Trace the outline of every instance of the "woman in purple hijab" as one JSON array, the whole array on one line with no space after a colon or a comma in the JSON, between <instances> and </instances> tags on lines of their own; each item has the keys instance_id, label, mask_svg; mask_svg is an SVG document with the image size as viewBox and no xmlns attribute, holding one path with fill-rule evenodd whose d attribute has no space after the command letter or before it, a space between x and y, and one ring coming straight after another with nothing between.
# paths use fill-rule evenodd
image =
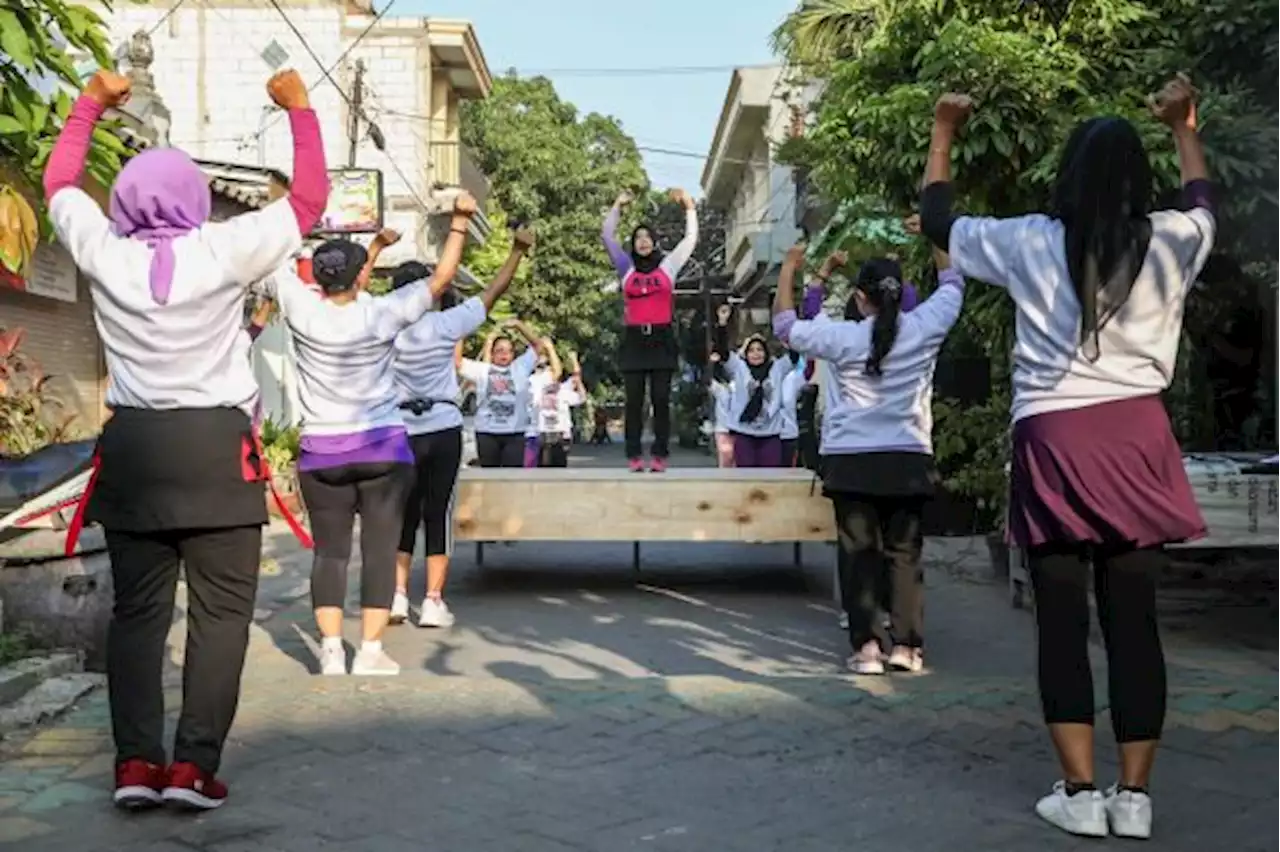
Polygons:
<instances>
[{"instance_id":1,"label":"woman in purple hijab","mask_svg":"<svg viewBox=\"0 0 1280 852\"><path fill-rule=\"evenodd\" d=\"M294 137L294 174L289 196L226 222L212 222L208 179L184 152L157 148L131 158L110 190L109 217L79 186L94 125L104 113L129 97L129 81L113 72L98 72L75 104L52 152L43 181L54 232L90 283L95 319L104 347L108 376L106 403L112 413L98 442L94 474L69 535L69 550L84 520L102 524L111 561L115 602L108 638L107 669L116 759L115 804L131 811L165 803L186 809L211 809L224 803L228 789L215 776L236 708L255 594L265 512L265 470L251 422L258 392L248 359L249 338L242 328L246 289L290 258L324 210L328 185L318 124L296 72L278 73L267 86L271 99L288 113ZM182 709L169 762L163 740L164 712L161 673L181 562L190 591Z\"/></svg>"}]
</instances>

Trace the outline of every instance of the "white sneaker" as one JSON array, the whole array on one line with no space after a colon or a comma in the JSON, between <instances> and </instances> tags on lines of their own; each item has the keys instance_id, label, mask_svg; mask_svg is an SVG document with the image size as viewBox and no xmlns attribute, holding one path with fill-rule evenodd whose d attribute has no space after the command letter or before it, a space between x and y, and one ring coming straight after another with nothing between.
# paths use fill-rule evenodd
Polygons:
<instances>
[{"instance_id":1,"label":"white sneaker","mask_svg":"<svg viewBox=\"0 0 1280 852\"><path fill-rule=\"evenodd\" d=\"M351 674L355 676L394 676L400 674L401 666L389 656L379 645L372 648L364 647L356 654L352 665Z\"/></svg>"},{"instance_id":2,"label":"white sneaker","mask_svg":"<svg viewBox=\"0 0 1280 852\"><path fill-rule=\"evenodd\" d=\"M344 647L328 647L322 646L320 652L320 674L326 676L341 676L347 674L347 666L346 651Z\"/></svg>"},{"instance_id":3,"label":"white sneaker","mask_svg":"<svg viewBox=\"0 0 1280 852\"><path fill-rule=\"evenodd\" d=\"M887 661L888 667L896 671L912 673L919 673L923 671L923 654L922 649L902 646L895 646L889 655Z\"/></svg>"},{"instance_id":4,"label":"white sneaker","mask_svg":"<svg viewBox=\"0 0 1280 852\"><path fill-rule=\"evenodd\" d=\"M847 612L841 612L838 622L841 630L849 630L849 616Z\"/></svg>"},{"instance_id":5,"label":"white sneaker","mask_svg":"<svg viewBox=\"0 0 1280 852\"><path fill-rule=\"evenodd\" d=\"M864 644L862 648L848 659L847 664L849 670L856 674L865 675L883 675L885 671L883 654L878 642L873 639Z\"/></svg>"},{"instance_id":6,"label":"white sneaker","mask_svg":"<svg viewBox=\"0 0 1280 852\"><path fill-rule=\"evenodd\" d=\"M425 598L422 604L418 623L420 627L435 628L445 628L453 626L455 622L455 618L445 602L441 599Z\"/></svg>"},{"instance_id":7,"label":"white sneaker","mask_svg":"<svg viewBox=\"0 0 1280 852\"><path fill-rule=\"evenodd\" d=\"M1071 796L1067 795L1065 782L1059 781L1054 784L1052 792L1038 801L1035 808L1037 814L1046 821L1074 835L1094 837L1106 837L1108 833L1107 811L1102 793L1096 790L1082 790Z\"/></svg>"},{"instance_id":8,"label":"white sneaker","mask_svg":"<svg viewBox=\"0 0 1280 852\"><path fill-rule=\"evenodd\" d=\"M394 596L390 611L389 620L390 624L400 624L407 620L409 613L410 605L408 597L404 593L396 592Z\"/></svg>"},{"instance_id":9,"label":"white sneaker","mask_svg":"<svg viewBox=\"0 0 1280 852\"><path fill-rule=\"evenodd\" d=\"M1111 833L1118 837L1141 839L1150 839L1153 817L1152 801L1147 793L1119 789L1117 785L1113 785L1105 794L1105 807Z\"/></svg>"}]
</instances>

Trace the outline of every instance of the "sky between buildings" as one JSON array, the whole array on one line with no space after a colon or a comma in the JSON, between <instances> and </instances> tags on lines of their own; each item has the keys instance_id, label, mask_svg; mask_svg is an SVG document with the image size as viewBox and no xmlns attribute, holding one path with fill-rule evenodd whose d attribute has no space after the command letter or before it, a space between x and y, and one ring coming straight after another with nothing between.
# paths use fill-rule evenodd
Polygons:
<instances>
[{"instance_id":1,"label":"sky between buildings","mask_svg":"<svg viewBox=\"0 0 1280 852\"><path fill-rule=\"evenodd\" d=\"M585 112L597 112L618 118L641 147L684 152L693 156L642 151L651 181L659 188L680 186L700 195L699 178L734 66L773 62L767 41L771 31L797 3L793 0L656 0L628 5L590 0L398 0L388 16L426 16L464 18L473 22L492 73L496 76L513 67L524 76L546 71L560 95ZM643 73L606 73L612 69L654 69ZM657 70L710 67L714 70L678 72Z\"/></svg>"}]
</instances>

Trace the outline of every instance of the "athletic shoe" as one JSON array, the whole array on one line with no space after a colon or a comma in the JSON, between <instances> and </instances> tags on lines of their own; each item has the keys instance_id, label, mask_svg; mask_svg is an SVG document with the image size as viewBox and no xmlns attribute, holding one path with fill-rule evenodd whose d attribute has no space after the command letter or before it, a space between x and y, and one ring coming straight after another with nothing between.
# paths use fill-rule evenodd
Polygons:
<instances>
[{"instance_id":1,"label":"athletic shoe","mask_svg":"<svg viewBox=\"0 0 1280 852\"><path fill-rule=\"evenodd\" d=\"M438 598L425 598L422 604L418 623L420 627L429 628L445 628L453 626L455 622L455 617L442 599Z\"/></svg>"},{"instance_id":2,"label":"athletic shoe","mask_svg":"<svg viewBox=\"0 0 1280 852\"><path fill-rule=\"evenodd\" d=\"M167 783L167 774L164 767L138 758L133 758L118 764L115 769L115 788L113 800L116 807L127 810L141 810L154 807L162 803L162 793Z\"/></svg>"},{"instance_id":3,"label":"athletic shoe","mask_svg":"<svg viewBox=\"0 0 1280 852\"><path fill-rule=\"evenodd\" d=\"M649 470L654 473L662 473L666 471L667 467L667 463L665 458L654 457L650 463Z\"/></svg>"},{"instance_id":4,"label":"athletic shoe","mask_svg":"<svg viewBox=\"0 0 1280 852\"><path fill-rule=\"evenodd\" d=\"M1069 796L1065 782L1059 781L1054 784L1052 792L1038 801L1034 810L1044 820L1073 835L1095 837L1106 837L1108 833L1107 811L1102 793L1096 790L1081 790Z\"/></svg>"},{"instance_id":5,"label":"athletic shoe","mask_svg":"<svg viewBox=\"0 0 1280 852\"><path fill-rule=\"evenodd\" d=\"M187 810L209 810L219 808L225 801L229 792L226 786L212 775L189 762L175 762L170 769L168 784L163 791L163 799L168 805Z\"/></svg>"},{"instance_id":6,"label":"athletic shoe","mask_svg":"<svg viewBox=\"0 0 1280 852\"><path fill-rule=\"evenodd\" d=\"M645 465L643 459L639 458L633 458L628 461L629 471L633 473L640 473L645 471Z\"/></svg>"},{"instance_id":7,"label":"athletic shoe","mask_svg":"<svg viewBox=\"0 0 1280 852\"><path fill-rule=\"evenodd\" d=\"M342 646L331 648L321 645L319 658L320 668L320 673L325 676L341 676L347 674L347 666L346 649Z\"/></svg>"},{"instance_id":8,"label":"athletic shoe","mask_svg":"<svg viewBox=\"0 0 1280 852\"><path fill-rule=\"evenodd\" d=\"M885 671L882 651L878 642L874 640L870 640L848 659L847 664L850 671L862 675L882 675Z\"/></svg>"},{"instance_id":9,"label":"athletic shoe","mask_svg":"<svg viewBox=\"0 0 1280 852\"><path fill-rule=\"evenodd\" d=\"M1146 792L1119 789L1118 785L1113 785L1105 794L1104 804L1112 836L1139 839L1149 839L1151 835L1153 817L1152 800Z\"/></svg>"},{"instance_id":10,"label":"athletic shoe","mask_svg":"<svg viewBox=\"0 0 1280 852\"><path fill-rule=\"evenodd\" d=\"M403 593L397 591L394 595L389 617L390 624L400 624L407 620L409 615L410 605L408 597Z\"/></svg>"},{"instance_id":11,"label":"athletic shoe","mask_svg":"<svg viewBox=\"0 0 1280 852\"><path fill-rule=\"evenodd\" d=\"M356 676L394 676L400 674L401 668L381 647L381 642L372 647L362 647L357 653L352 664L351 675Z\"/></svg>"},{"instance_id":12,"label":"athletic shoe","mask_svg":"<svg viewBox=\"0 0 1280 852\"><path fill-rule=\"evenodd\" d=\"M888 657L887 664L890 669L903 672L918 673L923 670L923 658L922 649L903 646L895 646Z\"/></svg>"}]
</instances>

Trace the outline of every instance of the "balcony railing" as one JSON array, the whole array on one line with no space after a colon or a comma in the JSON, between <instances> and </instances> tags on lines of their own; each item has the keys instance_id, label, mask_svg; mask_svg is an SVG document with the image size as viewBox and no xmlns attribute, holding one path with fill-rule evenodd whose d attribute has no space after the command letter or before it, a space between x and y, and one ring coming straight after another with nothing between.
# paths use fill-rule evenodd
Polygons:
<instances>
[{"instance_id":1,"label":"balcony railing","mask_svg":"<svg viewBox=\"0 0 1280 852\"><path fill-rule=\"evenodd\" d=\"M432 165L432 179L435 186L440 189L459 188L471 193L476 199L481 210L485 209L485 204L490 191L490 185L488 180L475 163L474 156L469 149L457 142L437 142L430 144L429 149Z\"/></svg>"}]
</instances>

